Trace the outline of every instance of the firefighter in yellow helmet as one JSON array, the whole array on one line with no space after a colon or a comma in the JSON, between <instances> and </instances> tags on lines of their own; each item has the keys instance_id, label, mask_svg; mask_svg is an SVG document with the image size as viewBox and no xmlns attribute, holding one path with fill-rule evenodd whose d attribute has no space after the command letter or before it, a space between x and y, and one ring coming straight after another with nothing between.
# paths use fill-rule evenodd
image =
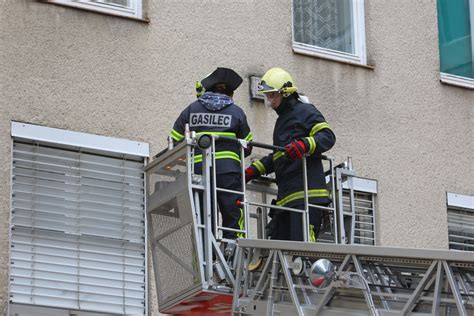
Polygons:
<instances>
[{"instance_id":1,"label":"firefighter in yellow helmet","mask_svg":"<svg viewBox=\"0 0 474 316\"><path fill-rule=\"evenodd\" d=\"M307 165L308 196L310 204L326 206L331 203L320 156L334 146L336 138L328 123L315 106L300 99L297 88L291 75L286 71L280 68L272 68L266 72L262 78L258 88L265 96L271 107L278 115L273 134L273 145L286 147L286 152L275 152L251 164L246 170L246 180L250 181L254 177L275 172L278 189L276 204L280 206L304 209L304 178L302 164L302 158L306 155ZM271 211L272 220L270 224L270 238L284 240L303 240L302 214L297 212L279 211ZM310 240L315 241L320 228L322 212L313 206L309 209L310 225Z\"/></svg>"}]
</instances>

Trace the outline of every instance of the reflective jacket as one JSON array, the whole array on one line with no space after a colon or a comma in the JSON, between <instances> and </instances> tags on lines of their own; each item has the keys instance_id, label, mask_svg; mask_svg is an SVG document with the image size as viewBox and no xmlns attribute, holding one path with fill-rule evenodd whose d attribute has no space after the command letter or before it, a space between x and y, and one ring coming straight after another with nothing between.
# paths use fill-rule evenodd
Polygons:
<instances>
[{"instance_id":1,"label":"reflective jacket","mask_svg":"<svg viewBox=\"0 0 474 316\"><path fill-rule=\"evenodd\" d=\"M176 121L170 135L176 143L184 139L185 125L189 124L190 130L198 133L212 134L248 140L252 140L252 134L248 125L245 113L240 107L233 103L232 98L222 94L207 92L197 100L184 109ZM216 174L241 173L240 158L240 149L237 143L223 140L216 140ZM202 156L200 151L196 149L194 163L199 164L202 160ZM245 153L246 156L250 154L252 148L248 148ZM196 170L200 170L200 166L196 166Z\"/></svg>"},{"instance_id":2,"label":"reflective jacket","mask_svg":"<svg viewBox=\"0 0 474 316\"><path fill-rule=\"evenodd\" d=\"M276 111L278 115L273 134L273 144L277 146L284 146L295 140L302 140L308 150L307 163L307 174L309 203L323 205L330 203L329 192L327 188L323 167L320 155L334 146L336 138L322 114L311 104L301 102L297 97L297 93L285 99ZM304 203L304 177L302 160L293 160L283 152L273 152L273 153L252 164L260 174L267 174L275 172L278 188L277 205L290 207Z\"/></svg>"}]
</instances>

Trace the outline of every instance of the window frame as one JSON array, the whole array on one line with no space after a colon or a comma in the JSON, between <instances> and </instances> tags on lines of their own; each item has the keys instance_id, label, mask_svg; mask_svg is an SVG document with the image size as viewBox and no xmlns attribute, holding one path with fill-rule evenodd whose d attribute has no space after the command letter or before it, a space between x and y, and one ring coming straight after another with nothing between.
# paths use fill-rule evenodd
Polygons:
<instances>
[{"instance_id":1,"label":"window frame","mask_svg":"<svg viewBox=\"0 0 474 316\"><path fill-rule=\"evenodd\" d=\"M440 71L440 82L447 84L470 89L474 89L474 78L465 77L451 74ZM471 53L474 57L474 20L471 18L474 17L474 0L469 0L469 16L471 17L470 21L471 33ZM439 47L440 37L438 30L438 45L439 55L440 69L441 67L441 51ZM438 18L437 21L439 28L439 16L438 5L436 5Z\"/></svg>"},{"instance_id":2,"label":"window frame","mask_svg":"<svg viewBox=\"0 0 474 316\"><path fill-rule=\"evenodd\" d=\"M291 3L292 25L292 44L293 52L296 53L313 56L336 61L354 64L363 66L367 66L366 38L365 25L365 0L351 0L352 4L352 17L354 32L353 40L354 40L355 53L353 54L343 52L312 45L296 42L294 37L295 31L293 4L294 0L292 0Z\"/></svg>"},{"instance_id":3,"label":"window frame","mask_svg":"<svg viewBox=\"0 0 474 316\"><path fill-rule=\"evenodd\" d=\"M46 0L46 2L56 4L83 9L91 11L101 12L102 13L121 16L126 17L139 19L143 19L143 0L130 0L134 2L133 3L130 9L122 7L118 5L109 4L97 2L93 2L92 0L79 0L75 1L65 0Z\"/></svg>"},{"instance_id":4,"label":"window frame","mask_svg":"<svg viewBox=\"0 0 474 316\"><path fill-rule=\"evenodd\" d=\"M38 142L46 146L51 146L57 149L73 150L79 152L83 149L92 154L102 154L106 157L140 158L143 159L143 167L145 170L149 155L149 144L130 140L97 135L30 124L12 121L11 124L11 141L10 162L13 163L14 159L14 154L13 145L15 141L19 141ZM73 312L78 315L91 316L98 316L108 314L107 312L97 312L85 310L78 310L62 307L38 305L27 305L10 301L7 306L7 313L14 309L17 312L30 313L32 308L46 309L44 315L48 314L48 310L54 310L58 312L58 315L64 312ZM148 315L148 249L148 226L146 212L146 192L144 190L143 196L144 209L143 220L144 238L143 242L144 250L144 270L143 274L144 280L144 316ZM8 255L11 262L13 241L12 238L13 216L10 216L9 224L9 250ZM10 187L10 197L12 197L14 191L13 186L13 180L11 180ZM12 282L9 277L8 285L8 295L10 295ZM14 177L13 165L10 166L10 180ZM13 198L10 199L10 215L13 210ZM8 275L11 276L12 264L8 265ZM146 178L144 175L143 182L143 186L146 191Z\"/></svg>"},{"instance_id":5,"label":"window frame","mask_svg":"<svg viewBox=\"0 0 474 316\"><path fill-rule=\"evenodd\" d=\"M470 89L474 89L474 79L469 78L450 74L446 73L440 72L440 81L443 83L460 87L462 87Z\"/></svg>"}]
</instances>

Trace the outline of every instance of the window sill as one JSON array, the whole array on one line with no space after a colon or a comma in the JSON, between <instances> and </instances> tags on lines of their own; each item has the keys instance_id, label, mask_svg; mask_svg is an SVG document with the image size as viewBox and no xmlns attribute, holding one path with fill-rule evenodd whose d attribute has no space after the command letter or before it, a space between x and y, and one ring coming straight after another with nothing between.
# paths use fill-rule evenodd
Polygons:
<instances>
[{"instance_id":1,"label":"window sill","mask_svg":"<svg viewBox=\"0 0 474 316\"><path fill-rule=\"evenodd\" d=\"M449 74L445 73L440 73L440 79L441 83L448 85L451 85L455 86L469 89L474 90L474 79Z\"/></svg>"},{"instance_id":2,"label":"window sill","mask_svg":"<svg viewBox=\"0 0 474 316\"><path fill-rule=\"evenodd\" d=\"M367 64L359 63L355 61L345 60L342 58L331 57L324 54L313 51L298 47L293 46L293 52L296 54L304 55L330 61L349 65L354 66L360 67L368 69L373 70L375 69L375 65L371 65Z\"/></svg>"},{"instance_id":3,"label":"window sill","mask_svg":"<svg viewBox=\"0 0 474 316\"><path fill-rule=\"evenodd\" d=\"M54 2L50 0L37 0L38 2L43 3L56 5L64 7L70 7L76 9L95 13L103 15L118 17L143 23L150 23L150 20L145 18L140 18L132 16L125 14L117 13L108 11L104 11L92 8L85 7L76 5L72 2L70 3L66 3Z\"/></svg>"}]
</instances>

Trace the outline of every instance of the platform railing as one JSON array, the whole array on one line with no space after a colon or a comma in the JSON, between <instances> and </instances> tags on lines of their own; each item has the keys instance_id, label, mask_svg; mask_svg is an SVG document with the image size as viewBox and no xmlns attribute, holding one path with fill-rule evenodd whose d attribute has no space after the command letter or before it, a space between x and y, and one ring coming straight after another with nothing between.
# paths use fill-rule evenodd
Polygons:
<instances>
[{"instance_id":1,"label":"platform railing","mask_svg":"<svg viewBox=\"0 0 474 316\"><path fill-rule=\"evenodd\" d=\"M256 217L249 215L249 210L251 206L259 207L268 210L272 209L300 213L303 217L302 223L303 241L308 242L310 239L309 226L309 207L328 212L333 219L331 230L334 235L334 242L337 243L345 242L339 238L340 233L338 227L340 224L335 219L343 216L342 203L342 182L354 175L354 172L348 170L343 173L339 171L339 180L341 183L337 184L336 174L337 170L334 167L334 159L321 154L320 158L328 163L328 168L326 172L330 180L328 184L330 187L331 200L334 202L328 207L309 203L308 192L308 177L306 155L302 159L303 175L304 209L299 209L271 204L266 197L270 195L276 196L276 190L268 190L268 185L265 187L262 183L254 185L251 182L247 189L245 178L245 170L246 166L250 165L250 161L244 158L244 151L246 147L250 146L275 152L287 150L283 147L277 146L223 136L210 134L212 135L207 135L212 139L209 143L212 160L210 165L215 165L215 147L216 141L224 141L237 143L240 149L241 167L242 191L233 191L213 186L213 192L212 196L214 200L213 206L214 230L214 235L218 237L219 231L233 231L243 234L244 238L247 238L249 231L249 221L250 217ZM242 195L242 204L244 211L244 230L236 230L218 225L218 216L216 198L218 191L232 192ZM261 202L255 201L250 198L250 192L259 194ZM264 229L260 231L257 231L257 235L266 238ZM213 183L216 183L216 178L215 167L212 171ZM335 203L336 199L340 199L340 203ZM353 208L353 193L351 199ZM343 169L341 164L338 169ZM263 217L267 214L260 213ZM338 211L337 205L341 206ZM335 213L339 211L340 215ZM258 226L259 229L263 228Z\"/></svg>"},{"instance_id":2,"label":"platform railing","mask_svg":"<svg viewBox=\"0 0 474 316\"><path fill-rule=\"evenodd\" d=\"M266 240L239 239L238 244L240 249L237 266L233 303L233 315L242 315L392 315L460 315L465 316L474 314L474 257L468 252L433 249L418 249L353 245L333 245L318 243L287 242ZM319 283L320 278L316 273L318 260L328 260L335 266L334 272L326 283Z\"/></svg>"},{"instance_id":3,"label":"platform railing","mask_svg":"<svg viewBox=\"0 0 474 316\"><path fill-rule=\"evenodd\" d=\"M249 146L274 151L281 151L285 148L237 139L230 139L217 135L195 135L191 134L186 136L183 142L158 154L146 167L147 187L147 213L149 225L148 232L152 250L157 286L161 291L158 296L160 310L178 303L198 289L231 294L235 286L236 259L239 255L240 249L233 256L225 257L222 246L236 241L222 239L222 231L232 231L242 234L244 238L249 238L251 229L256 229L257 238L267 239L265 228L268 221L268 211L274 209L301 213L303 217L304 240L309 242L309 208L314 207L327 212L331 218L330 227L335 243L341 243L340 220L344 215L338 205L342 205L342 194L338 194L338 190L343 188L337 181L347 180L351 173L345 164L335 166L333 158L321 156L327 166L326 173L333 203L327 207L310 204L308 195L306 156L303 159L305 208L301 210L288 207L273 205L270 201L277 193L274 182L268 178L257 179L247 184L245 182L245 169L251 162L244 158L245 147ZM217 187L216 161L215 146L218 141L234 141L240 146L242 191L235 191ZM242 196L240 203L244 214L243 229L231 229L220 224L217 196L221 192L231 192ZM202 163L198 171L194 162L196 154L202 154ZM174 265L183 271L178 275L174 275ZM339 173L339 178L336 177L338 168L347 169L345 173ZM179 279L173 283L174 278Z\"/></svg>"}]
</instances>

